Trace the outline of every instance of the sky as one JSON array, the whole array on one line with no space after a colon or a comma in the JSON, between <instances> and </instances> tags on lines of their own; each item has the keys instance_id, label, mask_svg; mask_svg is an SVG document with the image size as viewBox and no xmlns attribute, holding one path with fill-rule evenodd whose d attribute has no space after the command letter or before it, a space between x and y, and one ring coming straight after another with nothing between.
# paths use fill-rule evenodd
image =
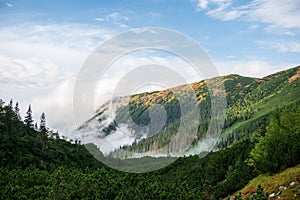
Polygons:
<instances>
[{"instance_id":1,"label":"sky","mask_svg":"<svg viewBox=\"0 0 300 200\"><path fill-rule=\"evenodd\" d=\"M196 41L207 53L215 64L220 75L235 73L253 77L262 77L278 71L299 65L300 51L300 0L294 0L261 0L138 0L83 1L67 0L63 1L59 0L48 1L42 0L0 0L0 98L7 102L11 99L20 103L22 114L26 112L27 106L31 104L36 122L42 112L46 113L49 126L68 136L71 129L75 127L73 118L72 101L75 80L83 63L94 49L106 40L120 33L137 28L150 27L164 28L177 31ZM173 55L161 54L132 54L120 59L117 63L125 68L141 64L161 64L173 66L183 69L185 64L177 57ZM106 82L102 83L102 92L99 97L105 100L105 94L110 91L114 81L124 75L115 71L114 77L108 77ZM198 81L195 76L187 70L189 82Z\"/></svg>"}]
</instances>

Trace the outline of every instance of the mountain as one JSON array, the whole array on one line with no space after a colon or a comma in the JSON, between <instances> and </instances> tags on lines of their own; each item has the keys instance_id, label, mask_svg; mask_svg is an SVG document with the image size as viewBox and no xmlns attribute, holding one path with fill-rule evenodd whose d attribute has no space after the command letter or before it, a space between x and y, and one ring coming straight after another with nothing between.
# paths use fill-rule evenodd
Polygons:
<instances>
[{"instance_id":1,"label":"mountain","mask_svg":"<svg viewBox=\"0 0 300 200\"><path fill-rule=\"evenodd\" d=\"M12 107L12 102L7 105L0 100L0 187L1 199L221 199L240 191L244 199L267 199L271 195L276 195L286 199L295 199L299 197L300 172L299 168L300 158L300 101L291 101L284 107L278 108L273 112L271 117L257 129L251 138L246 138L234 143L229 147L213 152L208 152L205 157L196 155L176 158L172 157L146 157L122 160L118 159L103 159L103 155L94 144L83 145L78 141L67 141L59 137L58 133L51 131L48 127L33 128L27 119L22 122L18 110ZM123 162L123 171L114 170L96 160L115 162L108 166L117 168ZM293 99L289 96L290 90L281 91L286 99ZM243 198L237 193L235 199ZM297 81L294 75L289 80ZM272 110L272 107L267 107L264 111ZM149 173L126 173L129 172L145 172ZM274 100L264 103L269 105ZM114 133L107 131L108 136ZM153 166L159 170L153 171Z\"/></svg>"},{"instance_id":2,"label":"mountain","mask_svg":"<svg viewBox=\"0 0 300 200\"><path fill-rule=\"evenodd\" d=\"M189 84L161 91L148 92L129 96L116 98L112 100L112 104L108 103L101 106L93 117L77 129L84 143L85 137L100 141L96 145L106 154L116 157L126 157L135 155L137 153L143 153L140 155L181 155L198 154L202 152L224 148L239 140L251 137L258 128L267 123L272 112L276 109L281 109L291 106L300 101L300 66L286 70L261 78L244 77L239 75L233 74ZM223 100L225 94L227 105L223 128L221 134L215 134L221 126L212 124L216 115L212 116L212 99ZM183 113L181 106L189 103L190 99L188 94L191 87L196 96L196 104L200 114L196 116L189 116L189 112ZM182 126L186 132L197 133L188 138L187 133L175 138L177 133ZM212 82L216 82L221 80L225 88L225 93L222 92L219 85L214 85L213 91L209 85ZM186 145L190 145L188 149L180 154L177 151ZM103 147L109 142L113 143L115 141L119 141L114 145L112 145L107 148ZM188 98L178 99L178 93ZM198 121L192 123L189 119L194 119ZM123 149L130 153L125 155ZM165 109L165 116L161 110ZM192 124L197 123L197 128ZM156 119L156 123L151 122Z\"/></svg>"}]
</instances>

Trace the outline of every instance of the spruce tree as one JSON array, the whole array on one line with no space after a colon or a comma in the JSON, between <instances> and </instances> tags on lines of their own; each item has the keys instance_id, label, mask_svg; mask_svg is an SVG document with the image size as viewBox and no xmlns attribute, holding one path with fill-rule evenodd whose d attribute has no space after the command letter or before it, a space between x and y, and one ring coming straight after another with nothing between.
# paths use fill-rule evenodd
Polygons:
<instances>
[{"instance_id":1,"label":"spruce tree","mask_svg":"<svg viewBox=\"0 0 300 200\"><path fill-rule=\"evenodd\" d=\"M15 106L14 111L18 119L21 120L20 111L18 102L16 102Z\"/></svg>"},{"instance_id":2,"label":"spruce tree","mask_svg":"<svg viewBox=\"0 0 300 200\"><path fill-rule=\"evenodd\" d=\"M1 98L0 100L0 108L2 108L4 104L3 100Z\"/></svg>"},{"instance_id":3,"label":"spruce tree","mask_svg":"<svg viewBox=\"0 0 300 200\"><path fill-rule=\"evenodd\" d=\"M9 103L9 107L12 111L13 109L13 100L11 99Z\"/></svg>"},{"instance_id":4,"label":"spruce tree","mask_svg":"<svg viewBox=\"0 0 300 200\"><path fill-rule=\"evenodd\" d=\"M48 136L48 132L46 126L46 117L44 111L41 115L40 120L40 128L39 133L40 131L40 136L39 136L42 147L41 145L40 165L40 166L43 170L44 169L46 168L45 163L45 154L46 144Z\"/></svg>"},{"instance_id":5,"label":"spruce tree","mask_svg":"<svg viewBox=\"0 0 300 200\"><path fill-rule=\"evenodd\" d=\"M41 115L40 120L40 132L45 134L47 132L46 123L46 117L44 111Z\"/></svg>"},{"instance_id":6,"label":"spruce tree","mask_svg":"<svg viewBox=\"0 0 300 200\"><path fill-rule=\"evenodd\" d=\"M26 115L24 121L27 126L27 127L32 128L34 127L34 123L33 123L34 121L32 115L31 105L30 104L26 113Z\"/></svg>"}]
</instances>

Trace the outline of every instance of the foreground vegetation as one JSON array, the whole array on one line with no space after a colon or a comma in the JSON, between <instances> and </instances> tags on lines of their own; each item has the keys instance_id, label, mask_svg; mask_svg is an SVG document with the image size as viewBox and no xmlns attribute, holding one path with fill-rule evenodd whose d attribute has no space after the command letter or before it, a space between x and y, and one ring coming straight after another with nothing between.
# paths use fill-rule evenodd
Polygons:
<instances>
[{"instance_id":1,"label":"foreground vegetation","mask_svg":"<svg viewBox=\"0 0 300 200\"><path fill-rule=\"evenodd\" d=\"M300 165L297 165L297 166L289 168L281 172L274 175L266 174L261 174L252 180L241 190L237 192L237 196L240 192L245 199L246 196L250 196L252 191L257 191L257 186L260 185L263 189L264 187L264 193L268 196L274 193L275 194L279 194L281 199L288 199L286 200L300 198L300 186L299 182L300 174Z\"/></svg>"},{"instance_id":2,"label":"foreground vegetation","mask_svg":"<svg viewBox=\"0 0 300 200\"><path fill-rule=\"evenodd\" d=\"M193 156L180 158L171 165L155 172L140 174L133 174L116 171L105 166L92 157L79 141L71 143L59 138L57 134L49 130L45 125L45 114L42 115L39 127L33 125L33 121L31 117L31 108L27 114L24 122L21 121L17 109L10 104L5 106L2 101L0 109L0 144L1 166L0 171L1 177L0 190L2 199L124 199L216 199L223 198L243 188L248 182L261 173L273 174L281 171L300 162L299 136L300 132L300 107L297 105L286 111L274 113L269 125L258 130L255 139L247 139L236 143L229 148L215 152L211 152L205 157ZM254 191L256 195L266 196L262 189ZM269 191L268 187L262 181L254 184L260 184ZM269 164L263 166L264 162Z\"/></svg>"}]
</instances>

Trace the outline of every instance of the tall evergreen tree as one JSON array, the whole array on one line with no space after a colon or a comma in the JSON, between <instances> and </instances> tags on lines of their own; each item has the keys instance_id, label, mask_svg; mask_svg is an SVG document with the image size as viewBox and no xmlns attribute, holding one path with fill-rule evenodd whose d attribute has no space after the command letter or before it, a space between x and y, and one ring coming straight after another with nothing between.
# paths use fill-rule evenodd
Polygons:
<instances>
[{"instance_id":1,"label":"tall evergreen tree","mask_svg":"<svg viewBox=\"0 0 300 200\"><path fill-rule=\"evenodd\" d=\"M26 115L24 121L27 126L28 127L32 128L34 127L34 123L33 123L34 121L32 115L31 105L30 104L26 113Z\"/></svg>"},{"instance_id":2,"label":"tall evergreen tree","mask_svg":"<svg viewBox=\"0 0 300 200\"><path fill-rule=\"evenodd\" d=\"M40 129L47 127L46 126L46 117L44 111L41 115L40 120Z\"/></svg>"},{"instance_id":3,"label":"tall evergreen tree","mask_svg":"<svg viewBox=\"0 0 300 200\"><path fill-rule=\"evenodd\" d=\"M38 127L37 123L35 123L34 128L34 130L38 131Z\"/></svg>"},{"instance_id":4,"label":"tall evergreen tree","mask_svg":"<svg viewBox=\"0 0 300 200\"><path fill-rule=\"evenodd\" d=\"M9 107L12 111L13 109L13 100L11 99L9 103Z\"/></svg>"},{"instance_id":5,"label":"tall evergreen tree","mask_svg":"<svg viewBox=\"0 0 300 200\"><path fill-rule=\"evenodd\" d=\"M15 106L14 111L18 119L21 120L20 111L18 102L16 102Z\"/></svg>"},{"instance_id":6,"label":"tall evergreen tree","mask_svg":"<svg viewBox=\"0 0 300 200\"><path fill-rule=\"evenodd\" d=\"M46 117L44 111L41 115L40 120L40 128L39 133L40 131L40 137L39 135L40 141L42 146L41 147L40 162L40 166L43 170L44 169L46 168L45 163L45 151L47 143L48 135L48 131L46 127Z\"/></svg>"},{"instance_id":7,"label":"tall evergreen tree","mask_svg":"<svg viewBox=\"0 0 300 200\"><path fill-rule=\"evenodd\" d=\"M40 125L39 123L40 128L40 132L44 135L47 135L46 120L46 116L44 112L41 114L40 121Z\"/></svg>"},{"instance_id":8,"label":"tall evergreen tree","mask_svg":"<svg viewBox=\"0 0 300 200\"><path fill-rule=\"evenodd\" d=\"M0 105L1 109L4 104L3 100L1 98L0 101Z\"/></svg>"}]
</instances>

